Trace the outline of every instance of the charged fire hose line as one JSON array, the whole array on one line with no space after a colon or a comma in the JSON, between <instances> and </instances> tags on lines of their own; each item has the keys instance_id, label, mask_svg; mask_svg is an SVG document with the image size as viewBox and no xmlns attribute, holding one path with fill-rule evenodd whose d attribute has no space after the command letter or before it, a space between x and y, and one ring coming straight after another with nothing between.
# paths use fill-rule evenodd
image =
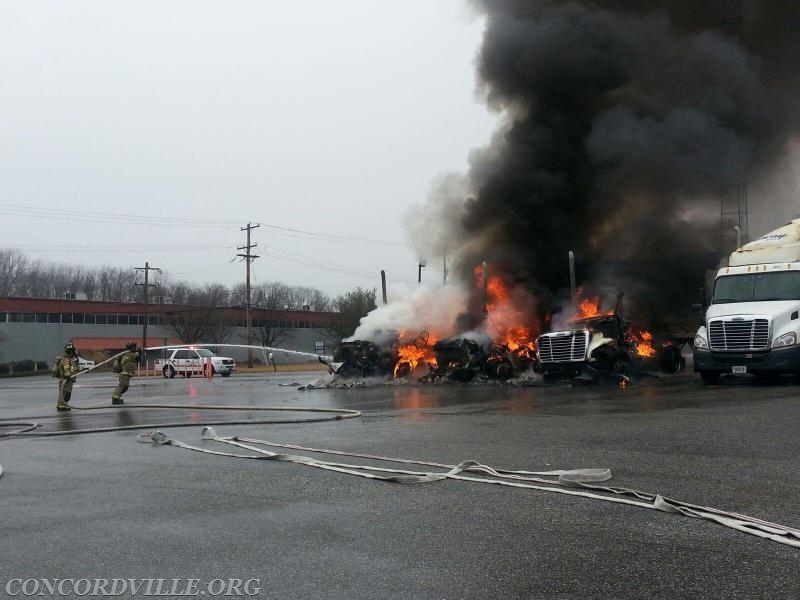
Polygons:
<instances>
[{"instance_id":1,"label":"charged fire hose line","mask_svg":"<svg viewBox=\"0 0 800 600\"><path fill-rule=\"evenodd\" d=\"M543 481L532 477L528 478L520 473L542 474L546 472L498 470L471 460L464 461L456 465L440 465L450 469L444 473L420 472L371 466L327 462L304 456L289 454L278 454L243 443L240 439L263 445L284 446L261 440L238 437L219 437L211 427L204 427L200 438L236 446L257 453L249 455L222 452L194 446L169 438L162 432L156 431L138 436L138 441L170 445L203 453L229 457L291 462L366 478L398 483L424 483L448 479L551 492L678 514L693 518L712 521L735 530L794 547L800 548L800 530L782 525L747 516L708 507L702 507L665 498L660 495L631 490L593 485L580 480L580 476L570 480L569 474L579 474L585 471L590 482L592 476L599 477L603 469L548 472L559 473L557 480L544 480L548 487L528 483L462 475L466 471L477 470L502 477L512 473L515 479ZM429 465L420 461L361 455L374 460L386 460L394 462ZM348 453L318 449L308 449L313 452L343 455ZM615 497L578 489L574 487L584 487L600 492L614 493ZM623 493L637 496L637 500L619 497ZM388 476L372 474L366 471L394 474ZM303 447L285 446L298 449Z\"/></svg>"},{"instance_id":2,"label":"charged fire hose line","mask_svg":"<svg viewBox=\"0 0 800 600\"><path fill-rule=\"evenodd\" d=\"M52 437L110 432L160 429L191 426L249 425L300 424L343 420L361 417L361 411L346 409L303 407L270 407L207 405L177 405L159 404L155 405L139 404L126 404L124 408L143 408L189 410L199 411L204 410L264 411L275 412L317 413L321 416L302 418L216 420L199 423L180 421L79 429L58 431L34 431L42 426L36 422L18 422L0 423L0 427L10 427L15 426L21 428L0 434L0 438L39 437ZM103 408L111 408L107 405L83 407L74 406L78 410L97 410Z\"/></svg>"},{"instance_id":3,"label":"charged fire hose line","mask_svg":"<svg viewBox=\"0 0 800 600\"><path fill-rule=\"evenodd\" d=\"M0 433L0 438L12 435L18 435L32 430L39 426L34 422L9 422L7 423L0 423L0 427L19 427L19 429L4 433ZM2 478L4 472L1 464L0 467L0 478Z\"/></svg>"},{"instance_id":4,"label":"charged fire hose line","mask_svg":"<svg viewBox=\"0 0 800 600\"><path fill-rule=\"evenodd\" d=\"M81 376L94 370L114 360L118 357L122 355L126 351L122 351L99 363L98 363L91 367L85 369L74 374L73 373L73 377Z\"/></svg>"},{"instance_id":5,"label":"charged fire hose line","mask_svg":"<svg viewBox=\"0 0 800 600\"><path fill-rule=\"evenodd\" d=\"M242 348L250 348L263 351L278 351L298 356L321 358L329 360L334 360L332 356L285 349L275 347L255 345L237 344L223 344L203 343L201 344L177 344L158 346L152 346L142 349L143 351L187 348L206 348L210 347L217 348L221 347ZM127 351L122 351L99 363L93 366L74 374L73 377L81 376L109 363Z\"/></svg>"},{"instance_id":6,"label":"charged fire hose line","mask_svg":"<svg viewBox=\"0 0 800 600\"><path fill-rule=\"evenodd\" d=\"M311 357L316 358L321 357L332 361L333 357L328 355L320 355L313 353L291 350L275 347L257 345L237 344L229 344L223 343L219 344L209 343L201 343L197 344L178 344L159 346L150 346L144 350L158 350L182 348L251 348L256 350L269 351L277 351L298 356Z\"/></svg>"}]
</instances>

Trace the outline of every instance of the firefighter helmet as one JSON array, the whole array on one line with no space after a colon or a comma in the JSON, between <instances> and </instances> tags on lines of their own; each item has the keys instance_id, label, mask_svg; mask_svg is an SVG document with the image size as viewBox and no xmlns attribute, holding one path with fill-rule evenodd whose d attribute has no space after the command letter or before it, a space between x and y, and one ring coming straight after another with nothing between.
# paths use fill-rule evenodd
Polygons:
<instances>
[{"instance_id":1,"label":"firefighter helmet","mask_svg":"<svg viewBox=\"0 0 800 600\"><path fill-rule=\"evenodd\" d=\"M73 343L67 343L64 347L64 351L66 355L71 356L73 356L77 355L77 350Z\"/></svg>"},{"instance_id":2,"label":"firefighter helmet","mask_svg":"<svg viewBox=\"0 0 800 600\"><path fill-rule=\"evenodd\" d=\"M125 346L126 350L132 351L137 350L137 344L136 342L131 340L127 342Z\"/></svg>"}]
</instances>

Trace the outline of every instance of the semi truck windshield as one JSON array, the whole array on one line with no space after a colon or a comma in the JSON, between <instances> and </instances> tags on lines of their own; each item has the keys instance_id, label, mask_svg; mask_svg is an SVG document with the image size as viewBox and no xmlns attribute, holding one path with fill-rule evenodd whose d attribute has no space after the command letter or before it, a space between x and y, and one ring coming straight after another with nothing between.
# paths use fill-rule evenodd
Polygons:
<instances>
[{"instance_id":1,"label":"semi truck windshield","mask_svg":"<svg viewBox=\"0 0 800 600\"><path fill-rule=\"evenodd\" d=\"M715 286L712 304L724 303L781 300L800 300L800 272L784 272L742 274L718 277Z\"/></svg>"}]
</instances>

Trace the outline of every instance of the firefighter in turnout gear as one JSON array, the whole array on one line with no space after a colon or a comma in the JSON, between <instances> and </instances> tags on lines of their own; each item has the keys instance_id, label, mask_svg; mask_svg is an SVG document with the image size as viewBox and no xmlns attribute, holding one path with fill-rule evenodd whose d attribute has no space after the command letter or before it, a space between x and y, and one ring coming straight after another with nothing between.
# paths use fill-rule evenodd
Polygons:
<instances>
[{"instance_id":1,"label":"firefighter in turnout gear","mask_svg":"<svg viewBox=\"0 0 800 600\"><path fill-rule=\"evenodd\" d=\"M57 411L67 411L71 410L69 402L74 384L76 380L74 376L78 373L79 369L78 355L77 350L72 343L67 343L64 348L64 355L57 357L55 363L52 376L58 378L59 382L57 406Z\"/></svg>"},{"instance_id":2,"label":"firefighter in turnout gear","mask_svg":"<svg viewBox=\"0 0 800 600\"><path fill-rule=\"evenodd\" d=\"M134 376L140 356L140 351L135 341L129 341L126 345L126 351L117 358L114 363L114 372L118 374L119 378L119 382L112 394L112 405L123 405L122 395L128 390L131 377Z\"/></svg>"}]
</instances>

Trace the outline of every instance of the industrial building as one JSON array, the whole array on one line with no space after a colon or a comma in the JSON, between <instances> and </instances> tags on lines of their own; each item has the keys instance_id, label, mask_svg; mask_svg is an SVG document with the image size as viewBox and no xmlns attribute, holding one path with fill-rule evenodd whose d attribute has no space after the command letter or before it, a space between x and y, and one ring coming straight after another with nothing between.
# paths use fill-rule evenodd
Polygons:
<instances>
[{"instance_id":1,"label":"industrial building","mask_svg":"<svg viewBox=\"0 0 800 600\"><path fill-rule=\"evenodd\" d=\"M75 299L55 299L0 297L0 364L24 360L52 362L68 341L76 345L82 357L93 360L100 360L123 349L126 342L131 339L143 346L145 315L147 319L147 347L184 343L169 324L174 323L176 316L206 309L170 304L153 304L106 302ZM266 310L252 308L251 317L254 344L258 344L258 329L270 329L278 338L273 345L283 349L324 355L332 351L333 338L327 328L335 314L311 311ZM225 344L247 344L246 308L222 308L222 313L228 326ZM286 363L313 359L275 351L275 361ZM224 353L242 363L248 358L246 349L226 348ZM255 360L260 360L256 352Z\"/></svg>"}]
</instances>

